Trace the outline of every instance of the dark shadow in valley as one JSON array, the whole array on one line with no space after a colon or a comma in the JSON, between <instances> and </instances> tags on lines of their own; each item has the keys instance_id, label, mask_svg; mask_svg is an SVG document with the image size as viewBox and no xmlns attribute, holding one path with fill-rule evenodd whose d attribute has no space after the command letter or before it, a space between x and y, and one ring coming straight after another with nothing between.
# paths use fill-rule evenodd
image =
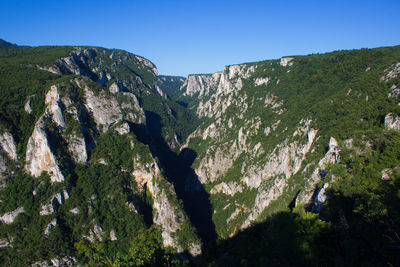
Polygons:
<instances>
[{"instance_id":1,"label":"dark shadow in valley","mask_svg":"<svg viewBox=\"0 0 400 267\"><path fill-rule=\"evenodd\" d=\"M196 228L198 235L205 244L215 241L217 236L215 230L215 226L212 220L212 208L209 199L209 194L205 191L198 178L191 166L197 156L196 152L187 148L183 149L179 155L173 152L161 134L163 126L160 116L153 112L145 111L146 119L146 128L137 124L133 125L133 130L139 141L149 145L153 157L158 158L161 167L164 175L174 186L178 198L182 200L185 211L194 227Z\"/></svg>"}]
</instances>

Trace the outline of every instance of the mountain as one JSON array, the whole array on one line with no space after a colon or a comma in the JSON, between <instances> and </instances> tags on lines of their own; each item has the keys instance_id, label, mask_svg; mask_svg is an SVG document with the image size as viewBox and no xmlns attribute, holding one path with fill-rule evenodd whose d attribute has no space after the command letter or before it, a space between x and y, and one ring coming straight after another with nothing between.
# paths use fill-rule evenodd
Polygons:
<instances>
[{"instance_id":1,"label":"mountain","mask_svg":"<svg viewBox=\"0 0 400 267\"><path fill-rule=\"evenodd\" d=\"M19 46L13 43L10 43L2 39L0 39L0 48L12 48L17 47Z\"/></svg>"},{"instance_id":2,"label":"mountain","mask_svg":"<svg viewBox=\"0 0 400 267\"><path fill-rule=\"evenodd\" d=\"M245 265L370 265L399 264L397 253L400 217L398 211L400 180L400 104L399 100L400 46L285 57L278 59L227 66L221 72L183 77L157 75L157 67L147 59L121 50L96 47L44 46L0 50L0 235L0 258L3 265L70 266L77 264L102 265L150 265L189 264L226 266Z\"/></svg>"}]
</instances>

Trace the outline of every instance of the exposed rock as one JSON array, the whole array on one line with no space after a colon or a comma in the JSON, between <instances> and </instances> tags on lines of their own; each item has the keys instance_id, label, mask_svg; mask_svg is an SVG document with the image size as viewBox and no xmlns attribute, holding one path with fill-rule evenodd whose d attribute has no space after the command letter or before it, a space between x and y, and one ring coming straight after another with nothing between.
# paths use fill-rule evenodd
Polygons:
<instances>
[{"instance_id":1,"label":"exposed rock","mask_svg":"<svg viewBox=\"0 0 400 267\"><path fill-rule=\"evenodd\" d=\"M390 176L392 175L393 171L392 169L388 168L384 169L383 169L381 173L382 173L382 178L380 179L385 180L390 180Z\"/></svg>"},{"instance_id":2,"label":"exposed rock","mask_svg":"<svg viewBox=\"0 0 400 267\"><path fill-rule=\"evenodd\" d=\"M62 108L62 104L60 100L60 95L59 95L57 86L53 85L52 84L50 91L46 94L45 101L46 106L47 104L46 112L52 119L56 124L58 126L62 128L65 128L65 122L63 116Z\"/></svg>"},{"instance_id":3,"label":"exposed rock","mask_svg":"<svg viewBox=\"0 0 400 267\"><path fill-rule=\"evenodd\" d=\"M120 135L126 134L130 132L130 128L128 123L126 122L123 123L115 128L115 131Z\"/></svg>"},{"instance_id":4,"label":"exposed rock","mask_svg":"<svg viewBox=\"0 0 400 267\"><path fill-rule=\"evenodd\" d=\"M125 112L125 118L130 121L139 124L144 124L146 123L146 119L144 111L141 107L137 98L134 94L126 92L122 94L126 97L126 101L121 102L121 107Z\"/></svg>"},{"instance_id":5,"label":"exposed rock","mask_svg":"<svg viewBox=\"0 0 400 267\"><path fill-rule=\"evenodd\" d=\"M388 129L400 130L400 117L396 116L395 118L394 115L391 113L390 113L386 115L384 121L385 128Z\"/></svg>"},{"instance_id":6,"label":"exposed rock","mask_svg":"<svg viewBox=\"0 0 400 267\"><path fill-rule=\"evenodd\" d=\"M328 183L325 183L322 188L318 189L312 200L312 211L318 213L319 213L323 205L328 198L327 193L326 195L326 190L329 185Z\"/></svg>"},{"instance_id":7,"label":"exposed rock","mask_svg":"<svg viewBox=\"0 0 400 267\"><path fill-rule=\"evenodd\" d=\"M16 147L13 136L9 133L8 132L3 130L0 134L0 149L4 150L9 158L14 161L18 161L18 157L16 151Z\"/></svg>"},{"instance_id":8,"label":"exposed rock","mask_svg":"<svg viewBox=\"0 0 400 267\"><path fill-rule=\"evenodd\" d=\"M308 182L308 184L298 196L297 199L296 204L299 203L305 204L312 203L312 198L315 193L315 189L317 184L321 180L320 173L321 169L322 170L326 168L324 167L330 163L337 163L339 160L340 149L337 142L335 138L331 137L329 143L329 149L324 156L318 163Z\"/></svg>"},{"instance_id":9,"label":"exposed rock","mask_svg":"<svg viewBox=\"0 0 400 267\"><path fill-rule=\"evenodd\" d=\"M110 233L110 240L113 241L117 241L117 236L116 238L115 230L111 230Z\"/></svg>"},{"instance_id":10,"label":"exposed rock","mask_svg":"<svg viewBox=\"0 0 400 267\"><path fill-rule=\"evenodd\" d=\"M32 111L31 104L31 98L34 96L29 96L27 99L26 103L25 103L24 107L25 113L26 111L29 115Z\"/></svg>"},{"instance_id":11,"label":"exposed rock","mask_svg":"<svg viewBox=\"0 0 400 267\"><path fill-rule=\"evenodd\" d=\"M263 78L256 78L254 82L255 85L258 86L263 85L267 85L270 79L268 78L270 77L267 77Z\"/></svg>"},{"instance_id":12,"label":"exposed rock","mask_svg":"<svg viewBox=\"0 0 400 267\"><path fill-rule=\"evenodd\" d=\"M200 95L203 95L208 93L210 89L210 87L213 83L213 77L210 75L189 75L184 83L181 87L186 89L183 95L193 96L194 95L200 93Z\"/></svg>"},{"instance_id":13,"label":"exposed rock","mask_svg":"<svg viewBox=\"0 0 400 267\"><path fill-rule=\"evenodd\" d=\"M44 231L44 236L47 237L49 236L51 230L56 227L57 223L57 221L54 217L54 219L50 221L48 225L46 227Z\"/></svg>"},{"instance_id":14,"label":"exposed rock","mask_svg":"<svg viewBox=\"0 0 400 267\"><path fill-rule=\"evenodd\" d=\"M64 204L65 202L69 197L68 191L64 190L52 196L49 203L41 207L40 214L41 216L45 216L50 214L57 210L58 209L60 205Z\"/></svg>"},{"instance_id":15,"label":"exposed rock","mask_svg":"<svg viewBox=\"0 0 400 267\"><path fill-rule=\"evenodd\" d=\"M13 223L16 217L20 214L24 212L24 208L23 207L19 207L13 211L5 213L0 217L0 221L5 224L9 224Z\"/></svg>"},{"instance_id":16,"label":"exposed rock","mask_svg":"<svg viewBox=\"0 0 400 267\"><path fill-rule=\"evenodd\" d=\"M85 86L84 90L86 102L85 103L86 108L90 111L97 126L101 129L103 133L107 131L111 126L121 120L122 120L122 113L120 108L117 102L113 97L105 95L104 93L100 92L99 95L95 95L92 90Z\"/></svg>"},{"instance_id":17,"label":"exposed rock","mask_svg":"<svg viewBox=\"0 0 400 267\"><path fill-rule=\"evenodd\" d=\"M64 182L64 177L60 170L55 157L50 148L49 142L45 130L45 121L49 119L44 115L38 120L36 124L33 132L31 136L28 141L26 152L26 162L25 169L29 172L34 176L37 177L44 171L48 172L50 176L51 182Z\"/></svg>"},{"instance_id":18,"label":"exposed rock","mask_svg":"<svg viewBox=\"0 0 400 267\"><path fill-rule=\"evenodd\" d=\"M50 260L47 260L39 262L40 261L35 262L30 265L32 267L69 267L76 266L76 259L72 257L65 257L63 258L54 258Z\"/></svg>"},{"instance_id":19,"label":"exposed rock","mask_svg":"<svg viewBox=\"0 0 400 267\"><path fill-rule=\"evenodd\" d=\"M210 190L210 194L222 193L226 195L230 195L232 196L238 192L242 192L243 188L240 184L239 186L236 182L229 182L227 183L223 182L221 183L216 185Z\"/></svg>"},{"instance_id":20,"label":"exposed rock","mask_svg":"<svg viewBox=\"0 0 400 267\"><path fill-rule=\"evenodd\" d=\"M11 248L12 246L13 239L12 237L10 238L0 239L0 249L4 249Z\"/></svg>"},{"instance_id":21,"label":"exposed rock","mask_svg":"<svg viewBox=\"0 0 400 267\"><path fill-rule=\"evenodd\" d=\"M170 200L170 198L176 198L175 192L172 185L162 177L159 176L160 170L155 162L151 163L143 164L140 162L140 158L134 158L134 171L132 174L141 191L147 186L153 197L154 204L153 205L153 221L156 225L160 225L162 229L162 234L164 246L173 246L179 254L184 251L182 249L177 243L175 239L174 234L181 229L183 222L188 219L180 208L181 207L174 206ZM190 245L189 251L194 257L201 253L201 248L200 243L194 243Z\"/></svg>"},{"instance_id":22,"label":"exposed rock","mask_svg":"<svg viewBox=\"0 0 400 267\"><path fill-rule=\"evenodd\" d=\"M71 213L75 215L79 213L80 211L78 207L76 207L68 211Z\"/></svg>"},{"instance_id":23,"label":"exposed rock","mask_svg":"<svg viewBox=\"0 0 400 267\"><path fill-rule=\"evenodd\" d=\"M109 86L109 90L112 94L113 93L121 92L119 85L115 82L113 83Z\"/></svg>"},{"instance_id":24,"label":"exposed rock","mask_svg":"<svg viewBox=\"0 0 400 267\"><path fill-rule=\"evenodd\" d=\"M400 62L396 64L394 64L390 67L384 71L384 75L381 77L381 81L385 81L386 82L397 77L400 73Z\"/></svg>"},{"instance_id":25,"label":"exposed rock","mask_svg":"<svg viewBox=\"0 0 400 267\"><path fill-rule=\"evenodd\" d=\"M74 135L70 135L69 137L68 135L68 149L73 159L76 163L84 163L86 162L88 157L87 154L86 144L85 139L81 136Z\"/></svg>"},{"instance_id":26,"label":"exposed rock","mask_svg":"<svg viewBox=\"0 0 400 267\"><path fill-rule=\"evenodd\" d=\"M300 169L301 165L310 149L315 139L318 130L310 129L311 120L306 121L302 121L303 126L300 127L295 131L296 135L307 136L307 141L304 145L296 141L290 143L286 140L275 148L269 155L265 164L262 169L253 165L249 166L247 172L243 173L243 177L242 181L250 188L258 188L258 192L256 197L254 206L250 209L250 213L248 217L241 226L242 229L247 227L258 218L258 217L269 204L280 196L287 185L287 180L293 175L297 173ZM272 185L268 180L273 177L276 177Z\"/></svg>"},{"instance_id":27,"label":"exposed rock","mask_svg":"<svg viewBox=\"0 0 400 267\"><path fill-rule=\"evenodd\" d=\"M292 60L295 58L289 57L284 57L280 59L280 65L284 67L288 66L292 66L293 64Z\"/></svg>"},{"instance_id":28,"label":"exposed rock","mask_svg":"<svg viewBox=\"0 0 400 267\"><path fill-rule=\"evenodd\" d=\"M234 219L238 214L239 216L240 211L241 213L241 208L237 208L230 216L226 221L228 223Z\"/></svg>"},{"instance_id":29,"label":"exposed rock","mask_svg":"<svg viewBox=\"0 0 400 267\"><path fill-rule=\"evenodd\" d=\"M400 95L400 89L395 85L394 84L391 88L392 91L389 94L388 92L388 97L390 97L394 98L394 97L398 98Z\"/></svg>"}]
</instances>

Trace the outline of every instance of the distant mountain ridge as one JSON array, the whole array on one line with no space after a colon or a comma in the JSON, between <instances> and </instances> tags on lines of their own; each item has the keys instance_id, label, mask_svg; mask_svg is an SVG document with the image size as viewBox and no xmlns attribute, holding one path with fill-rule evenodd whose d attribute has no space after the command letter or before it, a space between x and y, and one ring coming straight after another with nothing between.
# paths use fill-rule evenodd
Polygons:
<instances>
[{"instance_id":1,"label":"distant mountain ridge","mask_svg":"<svg viewBox=\"0 0 400 267\"><path fill-rule=\"evenodd\" d=\"M2 39L0 39L0 48L14 48L19 46L17 44L8 42Z\"/></svg>"}]
</instances>

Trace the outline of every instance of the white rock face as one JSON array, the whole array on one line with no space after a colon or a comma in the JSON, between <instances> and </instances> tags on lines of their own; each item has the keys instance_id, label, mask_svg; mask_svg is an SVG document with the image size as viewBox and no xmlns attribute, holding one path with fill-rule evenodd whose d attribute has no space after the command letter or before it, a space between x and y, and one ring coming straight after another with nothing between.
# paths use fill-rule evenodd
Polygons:
<instances>
[{"instance_id":1,"label":"white rock face","mask_svg":"<svg viewBox=\"0 0 400 267\"><path fill-rule=\"evenodd\" d=\"M324 169L327 164L332 163L337 163L340 159L340 149L337 142L335 138L331 137L329 143L329 149L322 159L319 161L317 166L309 179L308 184L298 196L296 202L297 203L307 204L308 203L312 203L312 197L314 193L314 189L320 180L320 170Z\"/></svg>"},{"instance_id":2,"label":"white rock face","mask_svg":"<svg viewBox=\"0 0 400 267\"><path fill-rule=\"evenodd\" d=\"M388 97L397 98L400 96L400 88L399 88L395 85L394 84L391 88L392 91L388 94Z\"/></svg>"},{"instance_id":3,"label":"white rock face","mask_svg":"<svg viewBox=\"0 0 400 267\"><path fill-rule=\"evenodd\" d=\"M40 214L41 216L45 216L50 214L57 210L59 206L65 203L65 202L69 197L68 191L64 190L52 196L48 204L42 206L41 209Z\"/></svg>"},{"instance_id":4,"label":"white rock face","mask_svg":"<svg viewBox=\"0 0 400 267\"><path fill-rule=\"evenodd\" d=\"M52 119L56 124L58 126L62 128L65 128L65 121L64 121L60 98L60 95L59 95L57 86L53 85L52 84L50 91L46 94L45 101L46 106L47 104L46 112Z\"/></svg>"},{"instance_id":5,"label":"white rock face","mask_svg":"<svg viewBox=\"0 0 400 267\"><path fill-rule=\"evenodd\" d=\"M288 66L292 66L293 64L292 60L294 59L291 57L283 57L282 59L281 57L280 64L280 65L284 67Z\"/></svg>"},{"instance_id":6,"label":"white rock face","mask_svg":"<svg viewBox=\"0 0 400 267\"><path fill-rule=\"evenodd\" d=\"M49 223L46 227L44 231L44 236L47 237L49 236L51 230L56 227L57 223L57 221L58 220L54 219L49 222Z\"/></svg>"},{"instance_id":7,"label":"white rock face","mask_svg":"<svg viewBox=\"0 0 400 267\"><path fill-rule=\"evenodd\" d=\"M263 78L256 78L254 82L255 85L258 86L263 85L267 85L270 79L268 78L270 77L267 77Z\"/></svg>"},{"instance_id":8,"label":"white rock face","mask_svg":"<svg viewBox=\"0 0 400 267\"><path fill-rule=\"evenodd\" d=\"M326 190L329 185L328 183L325 183L321 189L320 188L313 202L313 211L316 212L320 212L321 208L328 198L327 193L326 195Z\"/></svg>"},{"instance_id":9,"label":"white rock face","mask_svg":"<svg viewBox=\"0 0 400 267\"><path fill-rule=\"evenodd\" d=\"M24 106L25 113L26 112L29 114L32 112L31 105L30 106L31 100L31 96L29 97L28 98Z\"/></svg>"},{"instance_id":10,"label":"white rock face","mask_svg":"<svg viewBox=\"0 0 400 267\"><path fill-rule=\"evenodd\" d=\"M184 83L181 87L182 88L186 87L186 89L183 95L187 96L192 96L198 93L200 93L200 95L203 95L208 93L210 89L210 86L213 82L213 77L210 75L189 75Z\"/></svg>"},{"instance_id":11,"label":"white rock face","mask_svg":"<svg viewBox=\"0 0 400 267\"><path fill-rule=\"evenodd\" d=\"M256 197L254 206L250 209L250 213L248 217L241 226L242 229L247 227L254 221L255 221L268 205L282 194L287 185L287 181L291 176L295 174L300 170L302 162L305 160L306 156L309 152L317 134L317 130L313 129L309 127L311 120L303 121L304 125L300 127L295 131L294 135L307 136L307 143L301 143L297 141L290 143L286 140L281 144L279 145L269 154L268 159L262 169L253 165L249 166L242 180L249 188L258 188L258 192ZM276 178L272 183L268 181L274 177Z\"/></svg>"},{"instance_id":12,"label":"white rock face","mask_svg":"<svg viewBox=\"0 0 400 267\"><path fill-rule=\"evenodd\" d=\"M400 117L396 116L395 118L392 113L390 113L386 115L384 121L385 128L388 129L400 130Z\"/></svg>"},{"instance_id":13,"label":"white rock face","mask_svg":"<svg viewBox=\"0 0 400 267\"><path fill-rule=\"evenodd\" d=\"M20 214L24 212L24 208L22 207L20 207L15 210L10 212L8 212L4 214L0 217L0 221L5 224L9 224L13 223L16 217Z\"/></svg>"},{"instance_id":14,"label":"white rock face","mask_svg":"<svg viewBox=\"0 0 400 267\"><path fill-rule=\"evenodd\" d=\"M85 86L84 90L86 102L85 103L86 108L90 111L97 126L102 129L103 133L107 131L111 126L121 120L122 120L122 113L117 101L112 97L108 96L101 92L97 95L94 94L92 90Z\"/></svg>"},{"instance_id":15,"label":"white rock face","mask_svg":"<svg viewBox=\"0 0 400 267\"><path fill-rule=\"evenodd\" d=\"M110 240L113 241L117 241L117 236L116 238L115 230L111 230L110 233Z\"/></svg>"},{"instance_id":16,"label":"white rock face","mask_svg":"<svg viewBox=\"0 0 400 267\"><path fill-rule=\"evenodd\" d=\"M76 266L76 259L72 257L65 257L63 258L54 258L50 260L44 261L38 262L40 261L35 262L30 265L32 267L71 267Z\"/></svg>"},{"instance_id":17,"label":"white rock face","mask_svg":"<svg viewBox=\"0 0 400 267\"><path fill-rule=\"evenodd\" d=\"M222 182L222 183L215 185L210 191L211 194L223 193L223 194L232 196L238 192L242 192L243 188L240 184L239 186L236 182L227 182L229 183Z\"/></svg>"},{"instance_id":18,"label":"white rock face","mask_svg":"<svg viewBox=\"0 0 400 267\"><path fill-rule=\"evenodd\" d=\"M69 137L68 135L68 149L71 154L73 160L77 163L85 163L87 160L87 152L85 139L81 136L74 135L70 135Z\"/></svg>"},{"instance_id":19,"label":"white rock face","mask_svg":"<svg viewBox=\"0 0 400 267\"><path fill-rule=\"evenodd\" d=\"M386 81L386 82L397 77L400 73L400 62L396 63L398 64L394 64L390 67L384 71L384 75L381 77L381 81Z\"/></svg>"},{"instance_id":20,"label":"white rock face","mask_svg":"<svg viewBox=\"0 0 400 267\"><path fill-rule=\"evenodd\" d=\"M60 170L55 157L51 150L45 130L45 120L49 119L44 115L38 120L36 124L33 132L31 136L28 141L26 152L26 162L25 169L33 175L33 176L38 177L43 171L48 172L50 176L51 182L64 182L64 177Z\"/></svg>"},{"instance_id":21,"label":"white rock face","mask_svg":"<svg viewBox=\"0 0 400 267\"><path fill-rule=\"evenodd\" d=\"M8 157L14 161L18 161L18 157L16 151L16 146L12 135L6 131L2 131L1 133L0 131L0 148L4 151L5 151Z\"/></svg>"},{"instance_id":22,"label":"white rock face","mask_svg":"<svg viewBox=\"0 0 400 267\"><path fill-rule=\"evenodd\" d=\"M132 174L139 187L140 190L144 190L146 185L153 197L154 204L153 205L153 221L156 225L160 225L162 229L162 234L164 246L171 246L175 248L178 253L183 252L182 248L177 243L173 236L181 228L184 221L188 219L180 208L173 206L168 196L176 197L173 187L167 180L162 181L160 180L165 178L159 176L160 171L156 163L144 165L140 163L140 158L134 158L134 171ZM194 256L201 254L201 247L199 243L192 243L189 252ZM163 186L160 185L162 182Z\"/></svg>"},{"instance_id":23,"label":"white rock face","mask_svg":"<svg viewBox=\"0 0 400 267\"><path fill-rule=\"evenodd\" d=\"M144 124L146 123L146 119L144 111L141 107L137 98L134 94L126 92L122 93L127 99L127 101L124 101L121 105L122 111L123 109L126 113L125 117L126 119L139 124Z\"/></svg>"},{"instance_id":24,"label":"white rock face","mask_svg":"<svg viewBox=\"0 0 400 267\"><path fill-rule=\"evenodd\" d=\"M115 82L111 84L109 88L109 91L112 93L116 93L121 91L120 88L116 82Z\"/></svg>"},{"instance_id":25,"label":"white rock face","mask_svg":"<svg viewBox=\"0 0 400 267\"><path fill-rule=\"evenodd\" d=\"M80 211L78 207L76 207L68 211L71 213L75 215L79 213Z\"/></svg>"},{"instance_id":26,"label":"white rock face","mask_svg":"<svg viewBox=\"0 0 400 267\"><path fill-rule=\"evenodd\" d=\"M248 79L254 72L256 68L254 65L244 64L239 65L226 66L223 72L217 72L211 75L189 75L185 82L181 87L180 90L185 90L183 94L192 96L198 93L199 103L196 113L200 117L205 117L203 116L219 118L224 113L227 108L233 104L237 104L234 96L237 96L243 85L243 79Z\"/></svg>"},{"instance_id":27,"label":"white rock face","mask_svg":"<svg viewBox=\"0 0 400 267\"><path fill-rule=\"evenodd\" d=\"M126 123L123 123L117 127L115 129L116 132L120 135L126 134L130 132L130 128L128 123L124 122Z\"/></svg>"}]
</instances>

